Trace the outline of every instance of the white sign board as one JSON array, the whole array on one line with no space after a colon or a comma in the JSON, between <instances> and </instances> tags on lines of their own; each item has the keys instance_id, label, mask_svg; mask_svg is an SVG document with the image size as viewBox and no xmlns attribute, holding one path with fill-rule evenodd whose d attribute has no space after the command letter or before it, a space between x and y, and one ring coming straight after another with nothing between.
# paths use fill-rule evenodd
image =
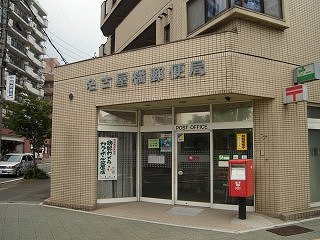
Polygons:
<instances>
[{"instance_id":1,"label":"white sign board","mask_svg":"<svg viewBox=\"0 0 320 240\"><path fill-rule=\"evenodd\" d=\"M98 180L117 180L117 138L100 137L99 139L98 154Z\"/></svg>"},{"instance_id":2,"label":"white sign board","mask_svg":"<svg viewBox=\"0 0 320 240\"><path fill-rule=\"evenodd\" d=\"M15 88L16 76L14 75L8 75L6 81L6 89L5 100L12 101L16 100L15 99Z\"/></svg>"},{"instance_id":3,"label":"white sign board","mask_svg":"<svg viewBox=\"0 0 320 240\"><path fill-rule=\"evenodd\" d=\"M148 158L148 164L165 164L165 156L163 155L149 155Z\"/></svg>"}]
</instances>

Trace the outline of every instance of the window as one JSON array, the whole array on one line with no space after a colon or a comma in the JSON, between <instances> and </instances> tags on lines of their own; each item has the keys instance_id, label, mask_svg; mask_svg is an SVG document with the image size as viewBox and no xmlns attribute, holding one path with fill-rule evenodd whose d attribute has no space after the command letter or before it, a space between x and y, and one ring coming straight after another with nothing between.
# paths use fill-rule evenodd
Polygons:
<instances>
[{"instance_id":1,"label":"window","mask_svg":"<svg viewBox=\"0 0 320 240\"><path fill-rule=\"evenodd\" d=\"M170 24L169 24L165 26L164 31L164 41L165 43L169 43L170 41Z\"/></svg>"},{"instance_id":2,"label":"window","mask_svg":"<svg viewBox=\"0 0 320 240\"><path fill-rule=\"evenodd\" d=\"M100 125L101 124L114 125L135 126L136 124L136 113L134 112L114 111L102 110L100 110L98 120Z\"/></svg>"},{"instance_id":3,"label":"window","mask_svg":"<svg viewBox=\"0 0 320 240\"><path fill-rule=\"evenodd\" d=\"M203 123L209 123L210 121L210 111L209 106L193 106L195 107L177 108L176 107L175 114L175 124L184 124Z\"/></svg>"},{"instance_id":4,"label":"window","mask_svg":"<svg viewBox=\"0 0 320 240\"><path fill-rule=\"evenodd\" d=\"M117 172L116 170L117 180L98 180L97 187L97 191L98 199L124 198L129 197L136 197L136 137L137 139L136 133L120 132L99 132L97 136L102 137L117 138L117 152L116 156L117 160Z\"/></svg>"},{"instance_id":5,"label":"window","mask_svg":"<svg viewBox=\"0 0 320 240\"><path fill-rule=\"evenodd\" d=\"M142 126L148 126L171 125L172 123L172 116L171 109L158 109L156 110L147 110L142 112Z\"/></svg>"},{"instance_id":6,"label":"window","mask_svg":"<svg viewBox=\"0 0 320 240\"><path fill-rule=\"evenodd\" d=\"M307 110L308 118L319 119L320 119L320 107L310 106L308 106Z\"/></svg>"},{"instance_id":7,"label":"window","mask_svg":"<svg viewBox=\"0 0 320 240\"><path fill-rule=\"evenodd\" d=\"M225 122L244 121L252 121L253 115L253 111L252 104L250 103L241 103L237 104L227 104L215 105L213 111L213 122Z\"/></svg>"},{"instance_id":8,"label":"window","mask_svg":"<svg viewBox=\"0 0 320 240\"><path fill-rule=\"evenodd\" d=\"M207 21L211 19L217 15L219 13L226 9L227 9L227 4L228 6L227 0L206 0L206 7L205 5L206 11L206 19Z\"/></svg>"},{"instance_id":9,"label":"window","mask_svg":"<svg viewBox=\"0 0 320 240\"><path fill-rule=\"evenodd\" d=\"M282 9L281 4L282 6L282 1L280 0L235 0L235 5L238 6L244 7L253 11L264 13L271 16L279 18L282 18Z\"/></svg>"},{"instance_id":10,"label":"window","mask_svg":"<svg viewBox=\"0 0 320 240\"><path fill-rule=\"evenodd\" d=\"M227 9L228 4L228 0L193 0L188 2L187 6L188 22L188 30L189 34L191 32L200 26L214 17L219 13L226 9Z\"/></svg>"},{"instance_id":11,"label":"window","mask_svg":"<svg viewBox=\"0 0 320 240\"><path fill-rule=\"evenodd\" d=\"M188 34L195 30L202 25L214 18L223 11L233 7L242 7L247 9L251 11L262 13L270 16L278 18L282 18L282 0L191 0L187 2L187 20Z\"/></svg>"}]
</instances>

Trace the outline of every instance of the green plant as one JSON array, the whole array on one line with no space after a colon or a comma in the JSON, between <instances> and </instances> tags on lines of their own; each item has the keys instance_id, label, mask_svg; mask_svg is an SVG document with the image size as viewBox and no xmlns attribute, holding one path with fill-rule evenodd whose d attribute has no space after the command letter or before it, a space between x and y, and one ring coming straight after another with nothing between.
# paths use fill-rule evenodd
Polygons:
<instances>
[{"instance_id":1,"label":"green plant","mask_svg":"<svg viewBox=\"0 0 320 240\"><path fill-rule=\"evenodd\" d=\"M40 169L37 167L33 168L31 168L25 171L24 178L25 179L48 179L49 177L47 173L41 169Z\"/></svg>"}]
</instances>

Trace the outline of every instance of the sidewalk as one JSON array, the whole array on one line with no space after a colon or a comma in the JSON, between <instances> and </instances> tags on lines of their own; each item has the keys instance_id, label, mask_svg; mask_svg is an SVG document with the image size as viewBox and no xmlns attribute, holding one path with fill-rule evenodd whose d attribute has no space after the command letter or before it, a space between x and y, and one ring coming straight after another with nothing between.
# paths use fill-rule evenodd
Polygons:
<instances>
[{"instance_id":1,"label":"sidewalk","mask_svg":"<svg viewBox=\"0 0 320 240\"><path fill-rule=\"evenodd\" d=\"M217 240L244 240L271 239L275 240L292 239L320 240L320 218L316 218L311 220L298 222L291 222L291 224L311 230L305 233L284 237L268 231L264 227L270 227L284 223L279 220L270 218L249 212L247 220L241 220L237 219L236 212L223 211L211 209L193 208L185 207L179 208L175 206L159 204L139 203L129 203L108 205L93 212L85 212L46 206L35 204L18 204L2 203L0 206L0 240L43 240L69 240L73 239L82 240L88 239L97 240L103 239L122 240ZM126 218L131 218L137 220L130 220ZM183 225L187 227L180 227ZM161 224L155 222L161 222Z\"/></svg>"},{"instance_id":2,"label":"sidewalk","mask_svg":"<svg viewBox=\"0 0 320 240\"><path fill-rule=\"evenodd\" d=\"M173 205L162 204L143 202L132 202L130 203L122 203L101 205L99 209L95 210L94 213L106 216L118 217L128 219L147 222L158 223L162 224L192 228L230 233L239 233L262 229L269 228L278 225L286 224L279 219L269 217L252 212L247 212L247 220L240 220L238 217L238 211L213 209L211 208L207 208Z\"/></svg>"}]
</instances>

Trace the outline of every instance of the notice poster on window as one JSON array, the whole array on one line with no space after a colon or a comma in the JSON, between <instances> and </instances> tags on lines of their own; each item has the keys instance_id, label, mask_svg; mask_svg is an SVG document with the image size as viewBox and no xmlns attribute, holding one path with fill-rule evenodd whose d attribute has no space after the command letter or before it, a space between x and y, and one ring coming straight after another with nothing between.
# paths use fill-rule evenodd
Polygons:
<instances>
[{"instance_id":1,"label":"notice poster on window","mask_svg":"<svg viewBox=\"0 0 320 240\"><path fill-rule=\"evenodd\" d=\"M159 147L159 139L148 139L148 148L151 149L158 149Z\"/></svg>"},{"instance_id":2,"label":"notice poster on window","mask_svg":"<svg viewBox=\"0 0 320 240\"><path fill-rule=\"evenodd\" d=\"M165 156L163 155L149 155L148 158L148 164L165 164Z\"/></svg>"},{"instance_id":3,"label":"notice poster on window","mask_svg":"<svg viewBox=\"0 0 320 240\"><path fill-rule=\"evenodd\" d=\"M161 134L160 141L160 152L171 152L172 150L172 135L170 134Z\"/></svg>"},{"instance_id":4,"label":"notice poster on window","mask_svg":"<svg viewBox=\"0 0 320 240\"><path fill-rule=\"evenodd\" d=\"M99 139L98 154L98 180L117 180L117 138L100 137Z\"/></svg>"}]
</instances>

